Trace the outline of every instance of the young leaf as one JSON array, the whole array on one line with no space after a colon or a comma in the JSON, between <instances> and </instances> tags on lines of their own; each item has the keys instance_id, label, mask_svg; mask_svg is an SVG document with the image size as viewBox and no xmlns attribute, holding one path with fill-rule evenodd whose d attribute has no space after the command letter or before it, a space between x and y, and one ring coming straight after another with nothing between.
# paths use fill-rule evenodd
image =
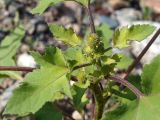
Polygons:
<instances>
[{"instance_id":1,"label":"young leaf","mask_svg":"<svg viewBox=\"0 0 160 120\"><path fill-rule=\"evenodd\" d=\"M104 48L106 48L110 47L110 42L109 44L111 37L112 39L113 33L114 32L110 29L109 25L105 24L103 24L97 28L97 33L100 34L98 35L102 37L102 41L104 45Z\"/></svg>"},{"instance_id":2,"label":"young leaf","mask_svg":"<svg viewBox=\"0 0 160 120\"><path fill-rule=\"evenodd\" d=\"M5 114L16 114L20 116L22 116L26 115L30 113L34 113L38 111L45 103L51 101L51 102L57 99L57 94L59 93L63 93L71 98L72 98L70 90L70 88L67 77L67 73L69 72L68 68L60 66L57 62L57 64L51 62L53 59L47 55L47 52L44 58L44 56L38 58L37 56L36 60L40 62L41 68L41 69L34 70L32 73L27 74L27 75L23 83L15 90L14 89L13 95L9 101L5 110ZM58 53L54 53L52 54L56 54Z\"/></svg>"},{"instance_id":3,"label":"young leaf","mask_svg":"<svg viewBox=\"0 0 160 120\"><path fill-rule=\"evenodd\" d=\"M128 26L126 26L116 30L114 34L113 41L114 47L120 48L124 48L129 46L128 43L130 41L134 40L138 41L142 41L143 40L154 32L155 28L156 27L149 25L145 25L145 24L143 25L134 25L128 28Z\"/></svg>"},{"instance_id":4,"label":"young leaf","mask_svg":"<svg viewBox=\"0 0 160 120\"><path fill-rule=\"evenodd\" d=\"M57 25L50 25L50 29L54 36L59 40L65 42L65 43L70 45L73 46L81 45L82 40L79 38L81 37L79 37L74 33L73 29L69 28L70 29L66 29L61 26Z\"/></svg>"},{"instance_id":5,"label":"young leaf","mask_svg":"<svg viewBox=\"0 0 160 120\"><path fill-rule=\"evenodd\" d=\"M13 61L13 57L14 57L16 53L18 48L20 47L21 41L24 36L25 32L22 26L19 26L17 27L12 31L11 32L8 36L5 37L1 43L0 48L0 66L14 66L16 65L14 59ZM2 75L6 75L12 78L20 80L18 79L22 79L20 75L19 76L18 72L10 71L1 71L0 74Z\"/></svg>"}]
</instances>

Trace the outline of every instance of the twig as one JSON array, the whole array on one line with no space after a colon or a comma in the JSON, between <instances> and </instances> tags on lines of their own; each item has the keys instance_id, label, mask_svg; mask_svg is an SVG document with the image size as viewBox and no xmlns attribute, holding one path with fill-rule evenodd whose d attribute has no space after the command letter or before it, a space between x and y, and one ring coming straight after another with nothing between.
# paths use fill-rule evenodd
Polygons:
<instances>
[{"instance_id":1,"label":"twig","mask_svg":"<svg viewBox=\"0 0 160 120\"><path fill-rule=\"evenodd\" d=\"M110 76L105 78L108 79L114 80L114 81L123 85L130 89L133 93L136 93L134 94L138 97L136 98L139 98L143 96L145 95L134 86L132 84L125 80L121 78L114 76Z\"/></svg>"},{"instance_id":2,"label":"twig","mask_svg":"<svg viewBox=\"0 0 160 120\"><path fill-rule=\"evenodd\" d=\"M88 0L88 10L87 8L88 11L90 23L91 31L92 33L96 33L95 24L94 25L93 15L92 15L90 3L91 3L90 0Z\"/></svg>"},{"instance_id":3,"label":"twig","mask_svg":"<svg viewBox=\"0 0 160 120\"><path fill-rule=\"evenodd\" d=\"M155 34L151 39L144 49L143 50L135 60L134 62L133 60L133 62L129 67L124 78L126 80L127 80L130 73L131 73L134 68L140 61L145 54L153 43L159 35L160 33L160 27Z\"/></svg>"},{"instance_id":4,"label":"twig","mask_svg":"<svg viewBox=\"0 0 160 120\"><path fill-rule=\"evenodd\" d=\"M31 72L35 69L38 69L36 68L28 67L24 67L10 66L0 66L0 71L22 71ZM87 66L91 65L91 63L87 63L85 64L79 65L74 67L73 70L75 70L79 69L83 67L87 67Z\"/></svg>"},{"instance_id":5,"label":"twig","mask_svg":"<svg viewBox=\"0 0 160 120\"><path fill-rule=\"evenodd\" d=\"M22 71L31 72L35 69L37 68L26 67L22 67L10 66L0 66L0 71Z\"/></svg>"}]
</instances>

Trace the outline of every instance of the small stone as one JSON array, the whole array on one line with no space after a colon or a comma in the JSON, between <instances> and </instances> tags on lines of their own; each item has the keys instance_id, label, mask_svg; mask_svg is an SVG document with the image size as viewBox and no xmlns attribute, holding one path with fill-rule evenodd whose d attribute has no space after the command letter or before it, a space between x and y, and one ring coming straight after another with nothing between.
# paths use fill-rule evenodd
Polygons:
<instances>
[{"instance_id":1,"label":"small stone","mask_svg":"<svg viewBox=\"0 0 160 120\"><path fill-rule=\"evenodd\" d=\"M26 31L27 30L29 34L33 34L33 33L35 30L35 25L37 21L34 19L33 19L29 21L25 21L26 24L24 24L25 26Z\"/></svg>"},{"instance_id":2,"label":"small stone","mask_svg":"<svg viewBox=\"0 0 160 120\"><path fill-rule=\"evenodd\" d=\"M22 44L20 48L20 52L22 53L26 53L29 52L30 49L28 45L24 44Z\"/></svg>"},{"instance_id":3,"label":"small stone","mask_svg":"<svg viewBox=\"0 0 160 120\"><path fill-rule=\"evenodd\" d=\"M2 24L3 28L3 30L7 31L13 28L13 19L9 17L5 18L1 24Z\"/></svg>"},{"instance_id":4,"label":"small stone","mask_svg":"<svg viewBox=\"0 0 160 120\"><path fill-rule=\"evenodd\" d=\"M15 14L17 10L17 8L15 6L11 5L10 5L8 9L9 13L11 14Z\"/></svg>"},{"instance_id":5,"label":"small stone","mask_svg":"<svg viewBox=\"0 0 160 120\"><path fill-rule=\"evenodd\" d=\"M37 41L33 44L33 48L38 51L42 53L43 53L43 52L45 48L45 46L43 42L41 41Z\"/></svg>"},{"instance_id":6,"label":"small stone","mask_svg":"<svg viewBox=\"0 0 160 120\"><path fill-rule=\"evenodd\" d=\"M58 22L63 25L66 25L72 23L74 20L75 19L70 16L62 16L59 20Z\"/></svg>"},{"instance_id":7,"label":"small stone","mask_svg":"<svg viewBox=\"0 0 160 120\"><path fill-rule=\"evenodd\" d=\"M44 32L48 29L47 28L46 24L41 23L37 25L37 30L36 28L37 32Z\"/></svg>"},{"instance_id":8,"label":"small stone","mask_svg":"<svg viewBox=\"0 0 160 120\"><path fill-rule=\"evenodd\" d=\"M78 120L82 120L82 116L81 115L78 111L74 111L72 114L73 119Z\"/></svg>"},{"instance_id":9,"label":"small stone","mask_svg":"<svg viewBox=\"0 0 160 120\"><path fill-rule=\"evenodd\" d=\"M17 61L17 65L21 67L31 67L35 68L36 67L36 63L33 57L30 55L26 53L22 53L24 54L19 55Z\"/></svg>"}]
</instances>

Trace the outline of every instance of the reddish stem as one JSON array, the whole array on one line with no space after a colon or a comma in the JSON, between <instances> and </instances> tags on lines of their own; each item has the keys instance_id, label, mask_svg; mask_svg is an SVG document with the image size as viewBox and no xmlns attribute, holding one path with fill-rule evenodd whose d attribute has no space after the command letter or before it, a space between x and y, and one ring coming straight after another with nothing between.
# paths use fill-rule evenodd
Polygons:
<instances>
[{"instance_id":1,"label":"reddish stem","mask_svg":"<svg viewBox=\"0 0 160 120\"><path fill-rule=\"evenodd\" d=\"M37 68L26 67L22 67L10 66L0 66L0 71L22 71L31 72L35 69Z\"/></svg>"},{"instance_id":2,"label":"reddish stem","mask_svg":"<svg viewBox=\"0 0 160 120\"><path fill-rule=\"evenodd\" d=\"M114 80L114 81L123 85L130 89L133 93L136 93L134 94L138 97L136 98L139 98L143 96L145 95L134 86L132 84L125 80L115 76L109 76L111 77L106 77L106 79L109 79Z\"/></svg>"}]
</instances>

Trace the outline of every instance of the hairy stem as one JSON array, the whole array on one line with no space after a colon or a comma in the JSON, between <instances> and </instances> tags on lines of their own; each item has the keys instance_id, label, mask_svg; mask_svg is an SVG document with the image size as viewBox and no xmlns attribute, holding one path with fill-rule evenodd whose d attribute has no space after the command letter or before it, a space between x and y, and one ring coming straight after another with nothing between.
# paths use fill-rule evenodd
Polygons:
<instances>
[{"instance_id":1,"label":"hairy stem","mask_svg":"<svg viewBox=\"0 0 160 120\"><path fill-rule=\"evenodd\" d=\"M145 54L153 43L159 35L160 33L160 28L159 28L152 38L148 43L146 46L135 60L134 62L133 60L133 62L129 67L124 78L125 80L128 79L129 74L131 73L134 68L140 61Z\"/></svg>"},{"instance_id":2,"label":"hairy stem","mask_svg":"<svg viewBox=\"0 0 160 120\"><path fill-rule=\"evenodd\" d=\"M102 117L104 107L105 103L104 101L102 92L100 86L97 84L91 84L91 88L94 95L95 101L95 107L94 116L94 120L100 120Z\"/></svg>"},{"instance_id":3,"label":"hairy stem","mask_svg":"<svg viewBox=\"0 0 160 120\"><path fill-rule=\"evenodd\" d=\"M137 97L138 98L142 97L143 96L145 95L134 86L132 84L125 80L115 76L110 76L105 78L108 79L114 80L114 81L123 85L130 89Z\"/></svg>"}]
</instances>

